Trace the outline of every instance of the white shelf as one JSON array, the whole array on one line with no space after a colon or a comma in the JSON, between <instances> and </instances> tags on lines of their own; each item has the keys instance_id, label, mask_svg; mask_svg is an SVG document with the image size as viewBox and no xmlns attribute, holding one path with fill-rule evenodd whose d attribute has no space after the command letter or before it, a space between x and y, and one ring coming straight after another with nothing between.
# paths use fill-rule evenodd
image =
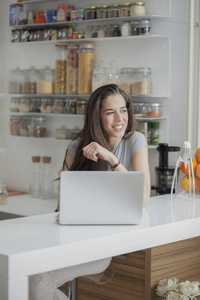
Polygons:
<instances>
[{"instance_id":1,"label":"white shelf","mask_svg":"<svg viewBox=\"0 0 200 300\"><path fill-rule=\"evenodd\" d=\"M61 114L53 113L42 113L26 112L9 112L9 114L15 116L13 115L18 116L48 116L59 117L57 116L62 117L69 117L84 118L85 116L86 115L76 114L69 114L65 113Z\"/></svg>"}]
</instances>

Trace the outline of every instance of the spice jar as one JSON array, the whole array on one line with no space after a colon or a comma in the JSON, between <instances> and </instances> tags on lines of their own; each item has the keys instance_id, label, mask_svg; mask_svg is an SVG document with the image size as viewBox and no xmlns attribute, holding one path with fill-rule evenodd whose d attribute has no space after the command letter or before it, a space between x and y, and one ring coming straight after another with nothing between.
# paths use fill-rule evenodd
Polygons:
<instances>
[{"instance_id":1,"label":"spice jar","mask_svg":"<svg viewBox=\"0 0 200 300\"><path fill-rule=\"evenodd\" d=\"M144 135L147 140L148 140L148 123L146 122L139 122L139 131Z\"/></svg>"},{"instance_id":2,"label":"spice jar","mask_svg":"<svg viewBox=\"0 0 200 300\"><path fill-rule=\"evenodd\" d=\"M132 93L132 86L133 80L134 68L122 68L120 74L120 88L125 91L126 94L131 95Z\"/></svg>"},{"instance_id":3,"label":"spice jar","mask_svg":"<svg viewBox=\"0 0 200 300\"><path fill-rule=\"evenodd\" d=\"M65 45L56 45L55 53L56 57L55 64L55 93L58 94L65 94L66 92L66 73L67 55L67 46Z\"/></svg>"},{"instance_id":4,"label":"spice jar","mask_svg":"<svg viewBox=\"0 0 200 300\"><path fill-rule=\"evenodd\" d=\"M145 14L145 3L143 2L134 2L130 3L130 15L133 16L144 16Z\"/></svg>"},{"instance_id":5,"label":"spice jar","mask_svg":"<svg viewBox=\"0 0 200 300\"><path fill-rule=\"evenodd\" d=\"M132 85L132 94L135 95L151 95L152 93L152 88L151 73L151 69L149 68L135 68L134 71L134 81Z\"/></svg>"},{"instance_id":6,"label":"spice jar","mask_svg":"<svg viewBox=\"0 0 200 300\"><path fill-rule=\"evenodd\" d=\"M33 98L32 97L31 102L30 112L36 113L40 113L41 112L40 110L41 104L41 100L37 98Z\"/></svg>"},{"instance_id":7,"label":"spice jar","mask_svg":"<svg viewBox=\"0 0 200 300\"><path fill-rule=\"evenodd\" d=\"M37 93L40 94L53 94L54 92L54 70L52 70L48 67L47 67L44 69L40 70L39 75L39 81L37 83Z\"/></svg>"},{"instance_id":8,"label":"spice jar","mask_svg":"<svg viewBox=\"0 0 200 300\"><path fill-rule=\"evenodd\" d=\"M19 106L19 111L22 112L30 112L31 103L31 99L29 98L21 98Z\"/></svg>"},{"instance_id":9,"label":"spice jar","mask_svg":"<svg viewBox=\"0 0 200 300\"><path fill-rule=\"evenodd\" d=\"M85 7L85 20L94 19L96 19L96 6L87 6L89 7Z\"/></svg>"},{"instance_id":10,"label":"spice jar","mask_svg":"<svg viewBox=\"0 0 200 300\"><path fill-rule=\"evenodd\" d=\"M118 24L114 24L112 25L111 26L111 30L110 28L111 33L111 37L116 37L121 36L121 34L120 25Z\"/></svg>"},{"instance_id":11,"label":"spice jar","mask_svg":"<svg viewBox=\"0 0 200 300\"><path fill-rule=\"evenodd\" d=\"M135 118L136 117L143 117L145 114L145 104L143 103L132 103L133 110Z\"/></svg>"},{"instance_id":12,"label":"spice jar","mask_svg":"<svg viewBox=\"0 0 200 300\"><path fill-rule=\"evenodd\" d=\"M117 4L113 4L115 5L109 5L108 8L108 18L115 18L119 17L119 5Z\"/></svg>"},{"instance_id":13,"label":"spice jar","mask_svg":"<svg viewBox=\"0 0 200 300\"><path fill-rule=\"evenodd\" d=\"M63 99L55 99L54 102L53 109L53 113L59 114L63 114L65 111L65 100Z\"/></svg>"},{"instance_id":14,"label":"spice jar","mask_svg":"<svg viewBox=\"0 0 200 300\"><path fill-rule=\"evenodd\" d=\"M66 93L69 94L77 94L78 92L78 57L79 49L78 45L69 45L67 51L67 80Z\"/></svg>"},{"instance_id":15,"label":"spice jar","mask_svg":"<svg viewBox=\"0 0 200 300\"><path fill-rule=\"evenodd\" d=\"M61 126L61 128L56 129L56 133L55 138L58 139L68 139L70 131L65 126Z\"/></svg>"},{"instance_id":16,"label":"spice jar","mask_svg":"<svg viewBox=\"0 0 200 300\"><path fill-rule=\"evenodd\" d=\"M92 26L87 26L85 32L85 37L86 39L91 38L92 38Z\"/></svg>"},{"instance_id":17,"label":"spice jar","mask_svg":"<svg viewBox=\"0 0 200 300\"><path fill-rule=\"evenodd\" d=\"M121 29L121 34L123 37L128 36L132 35L131 34L131 26L130 22L126 21L125 20L122 24Z\"/></svg>"},{"instance_id":18,"label":"spice jar","mask_svg":"<svg viewBox=\"0 0 200 300\"><path fill-rule=\"evenodd\" d=\"M29 136L29 129L31 121L31 118L26 116L22 117L21 116L20 125L20 135L23 136Z\"/></svg>"},{"instance_id":19,"label":"spice jar","mask_svg":"<svg viewBox=\"0 0 200 300\"><path fill-rule=\"evenodd\" d=\"M75 126L75 128L71 130L68 138L71 140L74 140L81 131L81 129L77 126Z\"/></svg>"},{"instance_id":20,"label":"spice jar","mask_svg":"<svg viewBox=\"0 0 200 300\"><path fill-rule=\"evenodd\" d=\"M150 34L150 28L151 30L150 24L150 20L148 19L143 19L145 20L141 20L140 23L139 29L140 35L145 35Z\"/></svg>"},{"instance_id":21,"label":"spice jar","mask_svg":"<svg viewBox=\"0 0 200 300\"><path fill-rule=\"evenodd\" d=\"M84 16L85 14L84 9L77 9L77 21L81 21L84 20Z\"/></svg>"},{"instance_id":22,"label":"spice jar","mask_svg":"<svg viewBox=\"0 0 200 300\"><path fill-rule=\"evenodd\" d=\"M18 116L11 116L10 119L10 134L13 135L20 135L20 117Z\"/></svg>"},{"instance_id":23,"label":"spice jar","mask_svg":"<svg viewBox=\"0 0 200 300\"><path fill-rule=\"evenodd\" d=\"M52 113L53 111L53 99L49 98L42 98L41 101L41 109L40 107L41 113Z\"/></svg>"},{"instance_id":24,"label":"spice jar","mask_svg":"<svg viewBox=\"0 0 200 300\"><path fill-rule=\"evenodd\" d=\"M39 72L33 67L30 68L30 69L25 72L25 81L22 87L22 93L29 94L35 94L36 92L36 87L38 79Z\"/></svg>"},{"instance_id":25,"label":"spice jar","mask_svg":"<svg viewBox=\"0 0 200 300\"><path fill-rule=\"evenodd\" d=\"M119 4L119 17L129 17L130 15L130 3L123 3Z\"/></svg>"},{"instance_id":26,"label":"spice jar","mask_svg":"<svg viewBox=\"0 0 200 300\"><path fill-rule=\"evenodd\" d=\"M131 35L136 36L134 35L139 35L139 28L140 22L136 20L132 20L134 21L131 21Z\"/></svg>"},{"instance_id":27,"label":"spice jar","mask_svg":"<svg viewBox=\"0 0 200 300\"><path fill-rule=\"evenodd\" d=\"M0 183L0 205L8 203L7 202L8 193L6 188L6 184L2 183Z\"/></svg>"},{"instance_id":28,"label":"spice jar","mask_svg":"<svg viewBox=\"0 0 200 300\"><path fill-rule=\"evenodd\" d=\"M162 104L158 103L147 103L149 104L145 104L145 116L147 117L154 118L161 117L162 115Z\"/></svg>"},{"instance_id":29,"label":"spice jar","mask_svg":"<svg viewBox=\"0 0 200 300\"><path fill-rule=\"evenodd\" d=\"M68 114L76 114L76 101L78 100L74 99L67 99L66 102L65 109L65 113Z\"/></svg>"},{"instance_id":30,"label":"spice jar","mask_svg":"<svg viewBox=\"0 0 200 300\"><path fill-rule=\"evenodd\" d=\"M94 44L90 43L85 43L80 45L79 60L78 58L79 63L78 76L78 93L81 94L91 94L92 90L92 76L94 61L95 56L94 49Z\"/></svg>"},{"instance_id":31,"label":"spice jar","mask_svg":"<svg viewBox=\"0 0 200 300\"><path fill-rule=\"evenodd\" d=\"M96 9L97 9L96 16L97 19L104 19L108 17L108 6L106 5L99 5L101 6L97 6Z\"/></svg>"},{"instance_id":32,"label":"spice jar","mask_svg":"<svg viewBox=\"0 0 200 300\"><path fill-rule=\"evenodd\" d=\"M76 103L76 114L85 114L86 112L87 101L85 100L77 100Z\"/></svg>"},{"instance_id":33,"label":"spice jar","mask_svg":"<svg viewBox=\"0 0 200 300\"><path fill-rule=\"evenodd\" d=\"M11 98L10 101L10 112L19 112L20 98Z\"/></svg>"},{"instance_id":34,"label":"spice jar","mask_svg":"<svg viewBox=\"0 0 200 300\"><path fill-rule=\"evenodd\" d=\"M22 86L24 83L25 78L24 77L24 73L18 66L15 70L11 70L9 71L8 84L8 92L11 93L17 94L22 93Z\"/></svg>"},{"instance_id":35,"label":"spice jar","mask_svg":"<svg viewBox=\"0 0 200 300\"><path fill-rule=\"evenodd\" d=\"M150 145L157 145L159 142L159 122L152 122L148 123L148 134L147 143Z\"/></svg>"},{"instance_id":36,"label":"spice jar","mask_svg":"<svg viewBox=\"0 0 200 300\"><path fill-rule=\"evenodd\" d=\"M46 122L46 121L45 117L33 117L31 123L31 125L30 129L31 127L30 135L32 135L34 137L45 137L47 133Z\"/></svg>"}]
</instances>

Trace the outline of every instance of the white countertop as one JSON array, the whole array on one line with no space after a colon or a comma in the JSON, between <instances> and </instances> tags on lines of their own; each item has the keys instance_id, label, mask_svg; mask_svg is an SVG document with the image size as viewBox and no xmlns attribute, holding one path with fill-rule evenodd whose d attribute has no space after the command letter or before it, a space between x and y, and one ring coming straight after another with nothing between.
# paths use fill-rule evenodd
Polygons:
<instances>
[{"instance_id":1,"label":"white countertop","mask_svg":"<svg viewBox=\"0 0 200 300\"><path fill-rule=\"evenodd\" d=\"M52 270L76 265L122 254L136 251L190 238L195 237L200 235L200 197L194 202L186 198L178 197L171 206L170 195L150 198L148 205L143 210L143 217L140 225L106 226L61 226L56 221L56 213L40 215L8 220L0 222L0 279L5 280L14 280L18 278ZM15 198L26 197L25 195Z\"/></svg>"}]
</instances>

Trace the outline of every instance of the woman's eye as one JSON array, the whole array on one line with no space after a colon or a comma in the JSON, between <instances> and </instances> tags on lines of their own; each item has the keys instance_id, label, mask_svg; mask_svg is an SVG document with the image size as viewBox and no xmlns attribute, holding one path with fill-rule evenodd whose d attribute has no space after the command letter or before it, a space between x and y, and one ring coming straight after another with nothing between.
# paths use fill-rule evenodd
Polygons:
<instances>
[{"instance_id":1,"label":"woman's eye","mask_svg":"<svg viewBox=\"0 0 200 300\"><path fill-rule=\"evenodd\" d=\"M105 115L109 115L113 114L113 112L109 112Z\"/></svg>"},{"instance_id":2,"label":"woman's eye","mask_svg":"<svg viewBox=\"0 0 200 300\"><path fill-rule=\"evenodd\" d=\"M125 113L128 111L125 109L120 112Z\"/></svg>"}]
</instances>

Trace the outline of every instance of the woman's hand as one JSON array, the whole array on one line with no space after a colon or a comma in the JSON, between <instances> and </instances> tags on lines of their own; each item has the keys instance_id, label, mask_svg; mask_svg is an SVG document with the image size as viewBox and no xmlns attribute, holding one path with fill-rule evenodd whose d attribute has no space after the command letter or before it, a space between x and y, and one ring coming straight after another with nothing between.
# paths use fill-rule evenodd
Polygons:
<instances>
[{"instance_id":1,"label":"woman's hand","mask_svg":"<svg viewBox=\"0 0 200 300\"><path fill-rule=\"evenodd\" d=\"M87 158L96 162L98 161L98 158L100 158L105 161L107 161L112 165L118 162L117 158L115 157L113 153L108 150L97 143L95 142L91 142L91 143L84 147L83 150L83 155Z\"/></svg>"}]
</instances>

